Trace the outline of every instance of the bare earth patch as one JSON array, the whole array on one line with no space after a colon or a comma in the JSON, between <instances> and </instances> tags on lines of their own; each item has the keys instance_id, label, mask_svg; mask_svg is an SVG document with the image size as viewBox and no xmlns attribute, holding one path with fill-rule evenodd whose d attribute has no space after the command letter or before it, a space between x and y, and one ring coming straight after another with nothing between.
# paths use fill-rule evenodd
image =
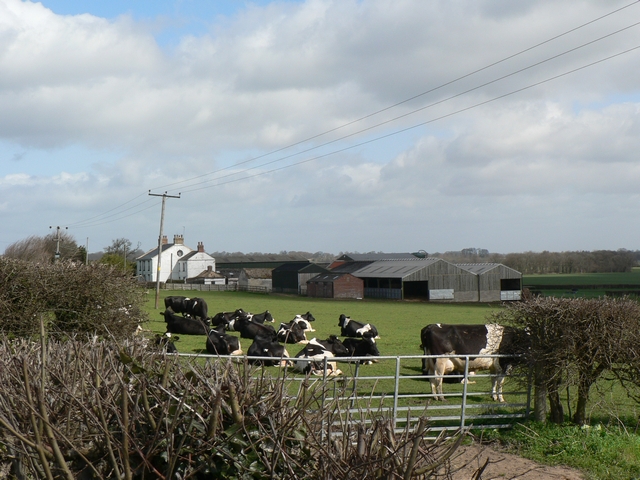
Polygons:
<instances>
[{"instance_id":1,"label":"bare earth patch","mask_svg":"<svg viewBox=\"0 0 640 480\"><path fill-rule=\"evenodd\" d=\"M477 480L511 480L583 480L584 476L577 470L562 466L548 466L539 464L533 461L486 446L474 444L461 446L451 460L452 474L452 480L469 480L475 478L473 474L484 465L488 457L489 462L481 475Z\"/></svg>"}]
</instances>

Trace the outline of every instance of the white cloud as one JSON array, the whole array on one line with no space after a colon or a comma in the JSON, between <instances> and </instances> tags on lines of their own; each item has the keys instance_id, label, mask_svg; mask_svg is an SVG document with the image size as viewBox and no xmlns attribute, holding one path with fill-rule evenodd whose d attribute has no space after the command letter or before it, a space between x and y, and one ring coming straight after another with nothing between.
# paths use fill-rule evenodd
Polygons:
<instances>
[{"instance_id":1,"label":"white cloud","mask_svg":"<svg viewBox=\"0 0 640 480\"><path fill-rule=\"evenodd\" d=\"M0 3L0 138L3 143L0 184L7 196L3 208L11 228L0 236L0 246L40 231L54 217L73 223L98 216L77 237L96 236L106 246L113 237L128 237L149 247L155 243L157 212L142 205L124 213L118 222L101 214L137 196L146 201L148 188L183 192L182 199L170 202L166 229L184 228L188 239L205 242L211 250L277 251L282 250L446 250L474 246L500 251L614 248L637 248L638 231L628 223L628 213L638 206L638 124L637 51L531 88L526 87L635 46L637 27L481 88L475 88L640 20L640 7L635 5L549 43L443 87L437 87L621 7L624 2L530 0L525 2L452 2L323 0L250 6L233 17L216 19L208 35L184 37L173 50L159 47L147 25L125 15L109 21L92 15L59 16L37 3L7 0ZM344 128L336 128L433 88L432 92ZM53 149L45 173L24 154L38 150L40 159ZM60 152L73 152L74 173L59 161ZM220 231L259 231L260 235L220 235ZM394 121L389 120L450 97L455 97ZM480 106L473 106L523 88L520 92ZM607 240L601 223L619 234ZM31 228L19 220L26 212L33 218ZM300 142L292 149L264 154ZM421 124L399 135L385 135Z\"/></svg>"}]
</instances>

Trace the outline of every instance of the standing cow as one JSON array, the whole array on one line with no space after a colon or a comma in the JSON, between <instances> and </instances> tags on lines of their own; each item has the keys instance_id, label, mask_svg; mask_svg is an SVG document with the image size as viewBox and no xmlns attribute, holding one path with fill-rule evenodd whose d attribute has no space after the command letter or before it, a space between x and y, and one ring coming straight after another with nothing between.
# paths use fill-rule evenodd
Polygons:
<instances>
[{"instance_id":1,"label":"standing cow","mask_svg":"<svg viewBox=\"0 0 640 480\"><path fill-rule=\"evenodd\" d=\"M526 346L526 334L522 331L513 327L507 327L496 324L478 325L458 325L432 324L423 328L421 332L421 347L425 355L512 355L522 351ZM453 372L464 373L466 360L460 357L423 358L423 373L431 376L430 380L432 392L437 400L444 400L442 388L443 379L445 375ZM504 379L514 362L514 358L502 357L469 357L468 371L489 370L492 377L492 396L495 401L504 402L502 391Z\"/></svg>"}]
</instances>

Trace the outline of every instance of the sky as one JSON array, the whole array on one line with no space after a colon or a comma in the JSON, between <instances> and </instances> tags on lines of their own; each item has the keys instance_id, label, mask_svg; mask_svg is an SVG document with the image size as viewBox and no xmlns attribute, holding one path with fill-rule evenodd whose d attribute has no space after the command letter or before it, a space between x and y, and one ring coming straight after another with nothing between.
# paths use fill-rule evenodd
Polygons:
<instances>
[{"instance_id":1,"label":"sky","mask_svg":"<svg viewBox=\"0 0 640 480\"><path fill-rule=\"evenodd\" d=\"M162 230L170 241L179 234L192 249L201 241L208 252L429 252L482 248L495 253L555 251L640 249L640 126L640 2L624 0L356 0L256 1L152 0L103 2L68 0L0 1L0 251L30 235L45 236L59 226L94 253L125 237L145 252L158 244L163 194L167 193Z\"/></svg>"}]
</instances>

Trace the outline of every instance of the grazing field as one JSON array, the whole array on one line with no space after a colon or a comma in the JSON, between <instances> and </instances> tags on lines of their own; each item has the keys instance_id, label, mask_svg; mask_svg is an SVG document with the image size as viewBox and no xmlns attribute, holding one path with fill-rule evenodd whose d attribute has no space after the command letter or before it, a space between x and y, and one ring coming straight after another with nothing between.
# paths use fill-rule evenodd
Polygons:
<instances>
[{"instance_id":1,"label":"grazing field","mask_svg":"<svg viewBox=\"0 0 640 480\"><path fill-rule=\"evenodd\" d=\"M199 296L208 303L210 317L221 311L233 311L240 308L252 313L259 313L269 310L275 318L274 326L276 330L281 322L285 323L294 318L296 314L303 314L310 311L316 319L313 326L317 331L307 335L308 339L314 336L323 339L332 334L339 335L338 318L342 312L355 320L373 324L378 328L381 338L377 341L381 355L420 355L420 330L429 323L484 323L491 312L502 307L498 304L441 304L422 302L401 302L385 300L349 300L339 301L328 299L312 299L304 297L281 295L269 295L241 292L189 292L165 290L161 292L158 311L154 308L155 292L150 291L147 306L152 321L147 328L158 333L165 332L165 325L161 314L164 310L163 297L171 295L184 295ZM190 336L181 336L177 346L181 353L203 353L205 346L205 336ZM251 342L243 339L242 346L245 352ZM291 354L296 353L303 347L293 346Z\"/></svg>"},{"instance_id":2,"label":"grazing field","mask_svg":"<svg viewBox=\"0 0 640 480\"><path fill-rule=\"evenodd\" d=\"M545 296L564 297L576 297L595 298L611 294L621 295L625 294L639 296L640 292L640 268L634 268L632 272L616 273L570 274L524 275L522 281L523 286L528 288Z\"/></svg>"}]
</instances>

